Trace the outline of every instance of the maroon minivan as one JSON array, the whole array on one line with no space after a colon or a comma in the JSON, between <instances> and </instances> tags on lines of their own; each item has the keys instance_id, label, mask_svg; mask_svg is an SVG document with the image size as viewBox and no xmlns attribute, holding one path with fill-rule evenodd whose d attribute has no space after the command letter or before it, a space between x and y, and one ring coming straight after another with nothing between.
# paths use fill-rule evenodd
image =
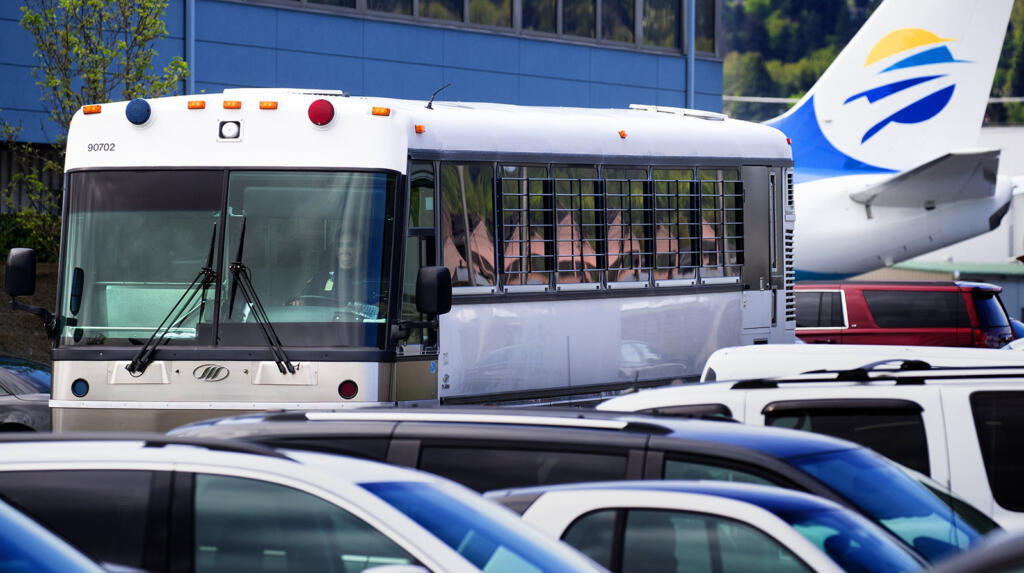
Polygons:
<instances>
[{"instance_id":1,"label":"maroon minivan","mask_svg":"<svg viewBox=\"0 0 1024 573\"><path fill-rule=\"evenodd\" d=\"M966 282L888 282L842 281L838 282L801 282L796 285L796 335L806 343L826 343L981 347L997 348L1013 340L1012 328L998 294L1003 289L993 284Z\"/></svg>"}]
</instances>

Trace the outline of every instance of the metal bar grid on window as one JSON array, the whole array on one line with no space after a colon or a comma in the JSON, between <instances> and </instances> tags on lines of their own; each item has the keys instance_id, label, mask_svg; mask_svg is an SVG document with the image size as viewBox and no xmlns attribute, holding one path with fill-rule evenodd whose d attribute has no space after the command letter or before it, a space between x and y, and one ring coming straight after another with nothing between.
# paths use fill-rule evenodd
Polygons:
<instances>
[{"instance_id":1,"label":"metal bar grid on window","mask_svg":"<svg viewBox=\"0 0 1024 573\"><path fill-rule=\"evenodd\" d=\"M555 244L553 226L554 212L550 179L545 167L502 166L501 194L502 200L502 266L506 285L550 285L554 271L553 258Z\"/></svg>"},{"instance_id":2,"label":"metal bar grid on window","mask_svg":"<svg viewBox=\"0 0 1024 573\"><path fill-rule=\"evenodd\" d=\"M724 234L724 275L729 276L740 276L744 258L743 212L744 208L743 186L738 169L726 169L719 171L722 175L722 191Z\"/></svg>"},{"instance_id":3,"label":"metal bar grid on window","mask_svg":"<svg viewBox=\"0 0 1024 573\"><path fill-rule=\"evenodd\" d=\"M603 276L603 204L596 167L556 167L552 167L552 179L554 191L557 282L561 284L586 283L601 283Z\"/></svg>"},{"instance_id":4,"label":"metal bar grid on window","mask_svg":"<svg viewBox=\"0 0 1024 573\"><path fill-rule=\"evenodd\" d=\"M651 229L653 225L654 212L647 170L606 168L604 172L605 190L605 211L607 250L607 283L645 283L650 280L653 268L654 250Z\"/></svg>"},{"instance_id":5,"label":"metal bar grid on window","mask_svg":"<svg viewBox=\"0 0 1024 573\"><path fill-rule=\"evenodd\" d=\"M699 207L697 191L697 183L693 168L685 169L655 170L651 177L654 190L655 251L654 264L654 275L656 280L677 280L696 279L699 263Z\"/></svg>"}]
</instances>

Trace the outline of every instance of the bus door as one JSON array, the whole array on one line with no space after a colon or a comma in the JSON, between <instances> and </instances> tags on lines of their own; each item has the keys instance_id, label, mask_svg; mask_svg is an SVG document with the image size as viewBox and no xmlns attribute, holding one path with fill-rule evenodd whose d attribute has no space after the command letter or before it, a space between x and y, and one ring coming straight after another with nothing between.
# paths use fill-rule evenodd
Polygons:
<instances>
[{"instance_id":1,"label":"bus door","mask_svg":"<svg viewBox=\"0 0 1024 573\"><path fill-rule=\"evenodd\" d=\"M402 300L401 321L424 322L428 319L416 311L416 283L419 268L437 265L436 216L436 200L434 164L430 161L411 161L409 167L407 204L408 210L402 285ZM438 336L436 328L412 327L408 337L397 342L397 358L395 372L396 400L401 401L438 400L437 372Z\"/></svg>"}]
</instances>

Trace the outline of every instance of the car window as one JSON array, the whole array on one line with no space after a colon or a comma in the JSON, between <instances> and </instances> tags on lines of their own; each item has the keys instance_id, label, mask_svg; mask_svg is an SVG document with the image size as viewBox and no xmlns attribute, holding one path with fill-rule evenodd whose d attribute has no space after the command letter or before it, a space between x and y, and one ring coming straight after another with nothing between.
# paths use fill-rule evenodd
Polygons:
<instances>
[{"instance_id":1,"label":"car window","mask_svg":"<svg viewBox=\"0 0 1024 573\"><path fill-rule=\"evenodd\" d=\"M212 572L222 573L264 571L332 571L356 573L369 568L389 565L418 564L415 559L389 538L347 511L318 497L289 487L257 480L198 473L195 477L194 512L195 573Z\"/></svg>"},{"instance_id":2,"label":"car window","mask_svg":"<svg viewBox=\"0 0 1024 573\"><path fill-rule=\"evenodd\" d=\"M687 511L644 509L615 510L609 509L586 514L572 523L562 536L562 540L580 550L615 573L670 573L696 571L718 571L722 573L765 571L791 573L810 571L801 560L774 539L752 526L730 519ZM613 557L613 547L619 548L620 561ZM621 534L615 534L622 519Z\"/></svg>"},{"instance_id":3,"label":"car window","mask_svg":"<svg viewBox=\"0 0 1024 573\"><path fill-rule=\"evenodd\" d=\"M0 493L6 500L99 561L143 569L151 564L144 562L144 553L160 551L152 546L167 535L158 536L158 532L147 529L152 483L157 472L140 471L89 470L63 470L59 471L22 471L0 472Z\"/></svg>"},{"instance_id":4,"label":"car window","mask_svg":"<svg viewBox=\"0 0 1024 573\"><path fill-rule=\"evenodd\" d=\"M766 412L765 425L804 430L828 435L852 441L873 449L885 456L906 466L925 474L929 475L929 461L924 424L918 410L886 409L873 410L866 408L817 408L810 406L803 409L787 409Z\"/></svg>"},{"instance_id":5,"label":"car window","mask_svg":"<svg viewBox=\"0 0 1024 573\"><path fill-rule=\"evenodd\" d=\"M728 481L762 484L767 485L779 485L767 479L757 475L728 467L682 459L669 457L665 460L664 469L664 479L703 480Z\"/></svg>"},{"instance_id":6,"label":"car window","mask_svg":"<svg viewBox=\"0 0 1024 573\"><path fill-rule=\"evenodd\" d=\"M796 291L796 327L845 327L845 320L843 312L841 292L836 291L832 292L810 291Z\"/></svg>"},{"instance_id":7,"label":"car window","mask_svg":"<svg viewBox=\"0 0 1024 573\"><path fill-rule=\"evenodd\" d=\"M619 510L613 509L606 509L585 514L577 519L566 529L561 538L565 542L583 553L607 569L614 571L612 561L612 553L615 542L615 527Z\"/></svg>"},{"instance_id":8,"label":"car window","mask_svg":"<svg viewBox=\"0 0 1024 573\"><path fill-rule=\"evenodd\" d=\"M419 468L425 471L446 477L478 491L484 491L514 487L603 480L619 480L626 478L627 454L609 454L547 450L507 449L496 446L487 448L423 446L421 453Z\"/></svg>"},{"instance_id":9,"label":"car window","mask_svg":"<svg viewBox=\"0 0 1024 573\"><path fill-rule=\"evenodd\" d=\"M1020 416L1024 408L1024 391L985 391L971 393L970 401L982 456L994 498L999 505L1012 511L1024 511L1024 490L1021 486L1024 481L1024 458L1020 455L1024 448L1024 416Z\"/></svg>"},{"instance_id":10,"label":"car window","mask_svg":"<svg viewBox=\"0 0 1024 573\"><path fill-rule=\"evenodd\" d=\"M989 328L1006 327L1010 326L1008 318L1005 311L996 294L991 292L976 291L972 294L974 301L975 309L977 313L980 328Z\"/></svg>"},{"instance_id":11,"label":"car window","mask_svg":"<svg viewBox=\"0 0 1024 573\"><path fill-rule=\"evenodd\" d=\"M910 291L864 290L863 294L876 324L883 328L936 328L971 327L970 321L963 295L959 292L914 290Z\"/></svg>"}]
</instances>

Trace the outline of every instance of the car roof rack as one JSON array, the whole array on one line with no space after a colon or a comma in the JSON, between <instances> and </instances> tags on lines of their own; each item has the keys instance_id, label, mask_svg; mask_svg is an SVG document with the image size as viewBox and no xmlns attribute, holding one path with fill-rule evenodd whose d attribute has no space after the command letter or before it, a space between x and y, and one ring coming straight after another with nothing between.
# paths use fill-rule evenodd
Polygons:
<instances>
[{"instance_id":1,"label":"car roof rack","mask_svg":"<svg viewBox=\"0 0 1024 573\"><path fill-rule=\"evenodd\" d=\"M405 423L410 422L465 423L556 427L623 431L665 435L672 433L672 429L655 421L622 419L623 413L606 413L593 410L544 408L540 411L527 411L521 408L488 408L477 410L450 409L443 407L414 408L406 410L390 408L363 408L351 410L325 411L321 410L284 412L268 415L262 421L310 421L331 422L364 421Z\"/></svg>"},{"instance_id":2,"label":"car roof rack","mask_svg":"<svg viewBox=\"0 0 1024 573\"><path fill-rule=\"evenodd\" d=\"M793 377L761 378L741 380L734 383L730 389L752 389L775 388L782 384L836 382L850 382L867 383L887 381L900 385L918 385L925 384L929 381L948 380L979 380L1005 378L1009 376L1020 376L1024 380L1024 365L1004 365L934 366L925 361L914 359L887 359L866 364L857 368L833 370L824 369L809 371Z\"/></svg>"},{"instance_id":3,"label":"car roof rack","mask_svg":"<svg viewBox=\"0 0 1024 573\"><path fill-rule=\"evenodd\" d=\"M214 451L252 454L289 460L293 459L272 448L253 443L232 440L185 437L145 432L95 432L37 433L16 432L12 433L0 433L0 443L33 442L75 442L94 441L143 442L144 447L157 448L178 445L199 447Z\"/></svg>"}]
</instances>

